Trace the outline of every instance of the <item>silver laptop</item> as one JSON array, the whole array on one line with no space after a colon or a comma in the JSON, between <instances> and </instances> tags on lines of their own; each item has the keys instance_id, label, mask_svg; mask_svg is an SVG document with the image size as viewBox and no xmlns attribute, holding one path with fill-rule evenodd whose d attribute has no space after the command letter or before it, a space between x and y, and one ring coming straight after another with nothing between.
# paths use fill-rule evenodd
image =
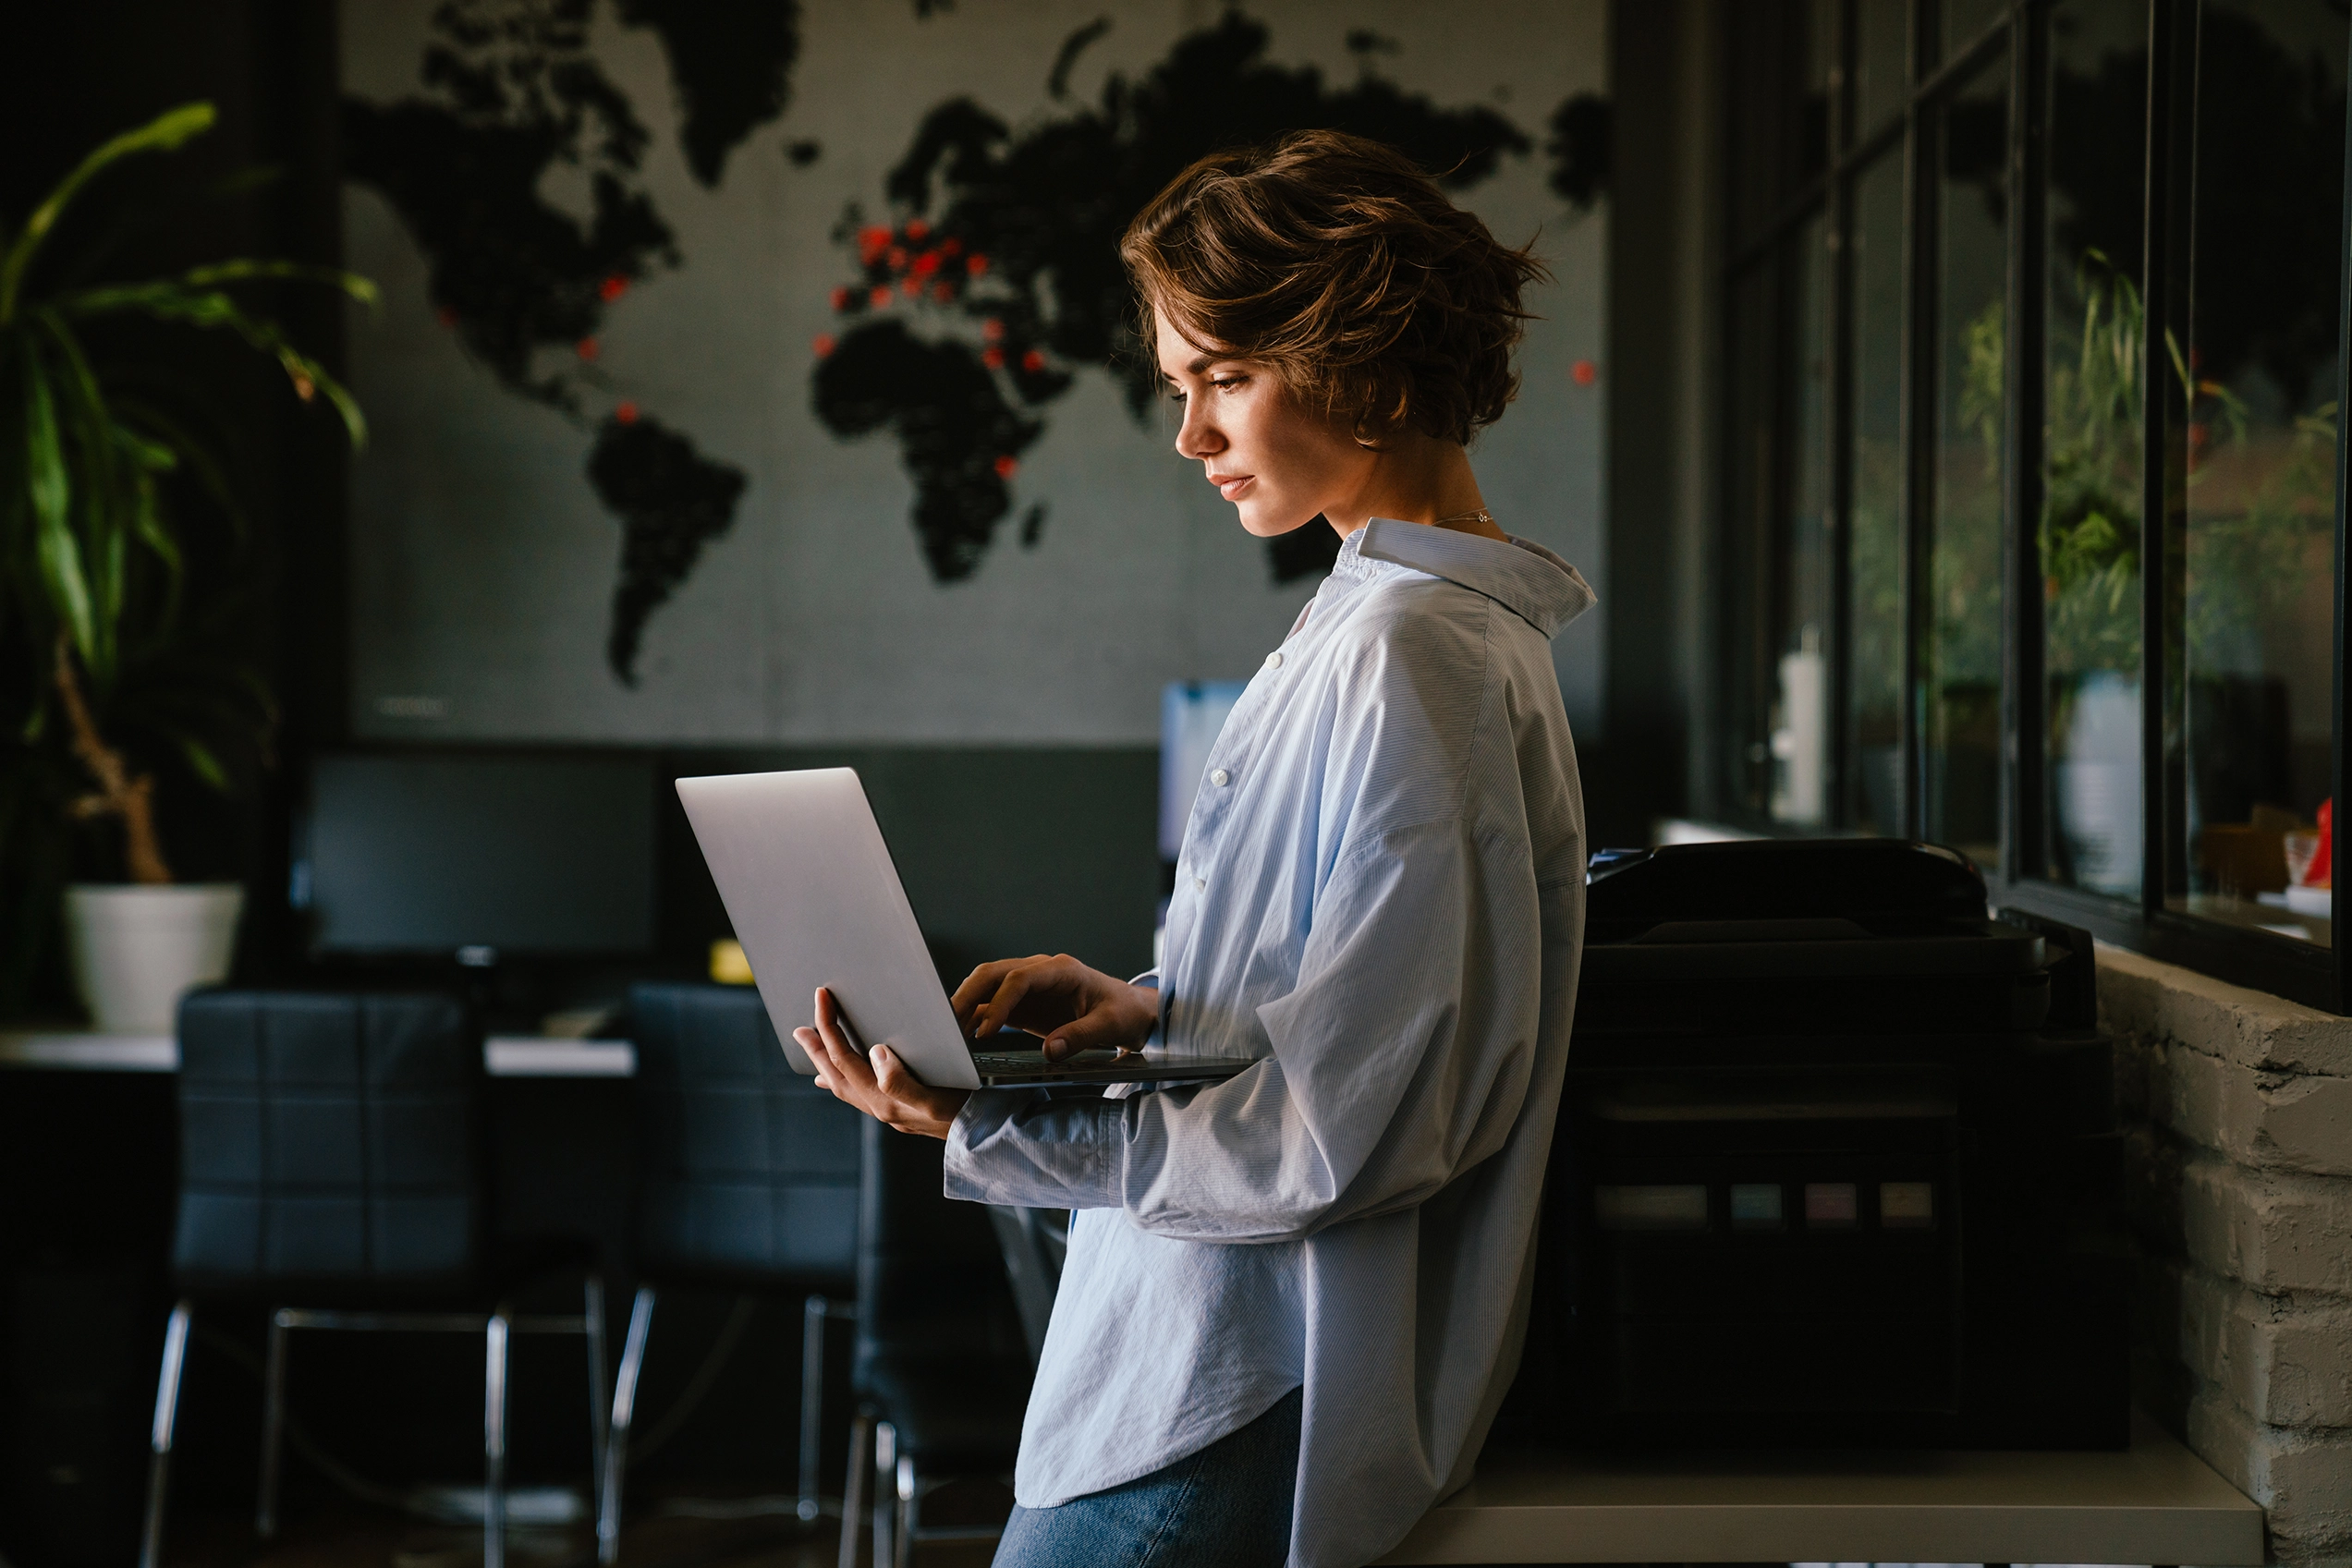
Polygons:
<instances>
[{"instance_id":1,"label":"silver laptop","mask_svg":"<svg viewBox=\"0 0 2352 1568\"><path fill-rule=\"evenodd\" d=\"M1255 1059L1179 1052L1155 1047L1138 1051L1088 1051L1048 1064L1041 1048L1001 1049L967 1040L955 1018L856 771L840 768L677 779L677 791L793 1069L812 1076L817 1069L793 1039L793 1028L814 1024L814 990L829 987L859 1048L886 1042L921 1082L938 1088L1212 1079L1232 1076ZM1033 1039L1007 1031L999 1041Z\"/></svg>"}]
</instances>

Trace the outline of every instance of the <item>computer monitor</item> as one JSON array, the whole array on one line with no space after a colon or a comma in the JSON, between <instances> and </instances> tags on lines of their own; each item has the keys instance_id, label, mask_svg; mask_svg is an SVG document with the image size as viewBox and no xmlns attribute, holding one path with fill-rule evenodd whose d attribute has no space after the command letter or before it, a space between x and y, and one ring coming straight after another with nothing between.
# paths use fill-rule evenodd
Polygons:
<instances>
[{"instance_id":1,"label":"computer monitor","mask_svg":"<svg viewBox=\"0 0 2352 1568\"><path fill-rule=\"evenodd\" d=\"M293 900L312 915L312 950L324 954L452 954L479 965L507 955L620 955L646 952L653 943L655 793L652 761L639 759L345 755L314 761L308 819L296 849Z\"/></svg>"}]
</instances>

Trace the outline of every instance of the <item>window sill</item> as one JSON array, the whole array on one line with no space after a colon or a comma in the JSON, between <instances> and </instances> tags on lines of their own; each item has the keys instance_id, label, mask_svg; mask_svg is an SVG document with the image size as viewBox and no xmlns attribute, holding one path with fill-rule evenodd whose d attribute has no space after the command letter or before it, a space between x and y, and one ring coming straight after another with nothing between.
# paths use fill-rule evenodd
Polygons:
<instances>
[{"instance_id":1,"label":"window sill","mask_svg":"<svg viewBox=\"0 0 2352 1568\"><path fill-rule=\"evenodd\" d=\"M2352 1012L2343 991L2339 957L2331 948L2266 930L2269 923L2288 923L2286 912L2233 903L2235 918L2218 918L2222 911L2164 910L2151 914L2129 902L2043 881L1988 881L1993 902L2078 925L2104 942L2214 979L2334 1014ZM2309 922L2325 930L2329 921Z\"/></svg>"}]
</instances>

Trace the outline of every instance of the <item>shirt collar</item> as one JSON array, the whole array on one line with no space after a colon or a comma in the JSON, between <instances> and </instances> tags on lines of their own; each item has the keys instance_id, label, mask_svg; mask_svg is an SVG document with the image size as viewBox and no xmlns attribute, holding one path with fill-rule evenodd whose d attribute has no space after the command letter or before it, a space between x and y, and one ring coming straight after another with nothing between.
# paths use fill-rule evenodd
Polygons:
<instances>
[{"instance_id":1,"label":"shirt collar","mask_svg":"<svg viewBox=\"0 0 2352 1568\"><path fill-rule=\"evenodd\" d=\"M1489 597L1527 621L1548 638L1596 602L1598 598L1573 565L1543 546L1514 536L1501 541L1438 527L1375 517L1345 540L1334 571L1349 576L1370 575L1370 564L1384 562L1436 576Z\"/></svg>"}]
</instances>

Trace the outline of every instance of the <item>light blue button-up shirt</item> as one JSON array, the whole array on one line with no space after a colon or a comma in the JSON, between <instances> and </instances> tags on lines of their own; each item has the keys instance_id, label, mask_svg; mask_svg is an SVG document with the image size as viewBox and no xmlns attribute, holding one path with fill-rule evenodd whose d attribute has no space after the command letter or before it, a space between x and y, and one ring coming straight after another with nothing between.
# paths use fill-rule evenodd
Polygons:
<instances>
[{"instance_id":1,"label":"light blue button-up shirt","mask_svg":"<svg viewBox=\"0 0 2352 1568\"><path fill-rule=\"evenodd\" d=\"M1303 1384L1303 1425L1290 1560L1301 1568L1363 1563L1391 1549L1431 1504L1466 1481L1516 1367L1526 1321L1540 1195L1566 1061L1582 933L1585 845L1578 770L1548 643L1594 596L1574 567L1542 547L1377 518L1352 536L1295 629L1252 680L1220 734L1188 824L1167 920L1158 1039L1174 1046L1263 1058L1232 1080L1091 1100L1004 1089L972 1095L948 1137L946 1192L958 1198L1079 1210L1024 1428L1015 1488L1024 1507L1048 1507L1149 1474L1234 1431Z\"/></svg>"}]
</instances>

